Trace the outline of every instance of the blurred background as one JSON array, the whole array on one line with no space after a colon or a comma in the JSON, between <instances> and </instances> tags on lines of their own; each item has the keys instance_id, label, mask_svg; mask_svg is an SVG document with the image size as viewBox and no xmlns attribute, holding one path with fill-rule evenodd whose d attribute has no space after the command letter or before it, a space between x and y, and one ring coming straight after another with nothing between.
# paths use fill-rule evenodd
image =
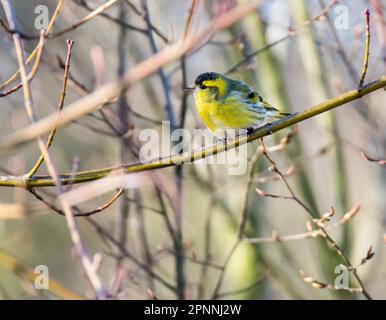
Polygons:
<instances>
[{"instance_id":1,"label":"blurred background","mask_svg":"<svg viewBox=\"0 0 386 320\"><path fill-rule=\"evenodd\" d=\"M118 299L214 299L363 299L360 293L324 288L316 288L303 280L300 270L322 283L334 285L337 276L336 267L343 262L323 237L256 243L241 242L233 252L242 213L248 213L245 237L256 238L304 234L310 219L296 202L288 199L260 197L255 188L274 195L287 195L288 191L262 156L256 157L259 142L248 143L249 170L242 175L229 175L226 164L189 164L155 171L152 179L138 187L131 184L113 204L101 212L76 220L90 255L100 262L98 274L111 295ZM159 72L132 87L115 102L58 130L50 151L60 173L71 172L75 159L79 159L79 171L108 167L138 161L139 133L144 129L152 128L161 132L161 121L171 121L175 128L195 129L203 127L195 109L193 96L185 94L182 88L192 84L198 74L209 71L225 73L248 82L272 105L286 112L297 112L357 87L362 70L366 29L364 9L371 10L371 46L366 82L372 82L386 73L386 2L382 0L333 1L325 0L264 0L259 8L231 27L215 34L198 48L165 67ZM362 152L374 159L386 158L385 91L379 90L356 101L300 123L291 141L270 154L299 198L309 206L317 218L334 206L335 214L329 223L332 237L339 243L354 266L359 265L371 246L375 256L358 268L358 273L372 298L385 299L386 276L385 271L386 176L384 165L364 159ZM127 1L121 0L80 27L47 41L38 73L31 83L37 118L54 113L59 102L67 49L66 38L75 40L65 107L101 86L117 79L127 70L179 39L185 32L192 2L169 0ZM44 299L95 298L69 235L65 219L24 189L0 187L0 299ZM12 0L19 31L33 38L22 40L28 55L38 43L39 30L35 28L37 5L47 5L51 19L58 1ZM24 109L22 90L1 98L0 136L3 137L28 125L29 121ZM40 154L36 142L12 150L0 158L1 175L23 175L32 168ZM218 16L247 1L195 1L195 10L189 32L196 33ZM70 27L105 2L97 0L69 0L64 2L52 34ZM0 83L6 81L18 68L12 36L1 27L0 52ZM113 189L81 203L75 212L88 212L108 202L116 193ZM33 284L33 271L37 265L48 266L51 290L37 290ZM267 148L278 145L293 129L287 128L265 139ZM55 187L36 188L46 201L58 205ZM340 219L356 205L361 205L358 213L346 223L339 224ZM44 164L36 174L47 174ZM350 287L357 288L358 284L350 277ZM0 18L7 25L2 8ZM72 185L74 191L86 185ZM16 203L21 210L12 211Z\"/></svg>"}]
</instances>

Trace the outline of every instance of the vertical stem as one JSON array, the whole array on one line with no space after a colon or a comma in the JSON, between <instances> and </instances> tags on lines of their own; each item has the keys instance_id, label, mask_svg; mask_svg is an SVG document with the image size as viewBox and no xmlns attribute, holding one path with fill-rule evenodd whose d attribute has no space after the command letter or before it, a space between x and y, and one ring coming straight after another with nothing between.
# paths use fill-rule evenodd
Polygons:
<instances>
[{"instance_id":1,"label":"vertical stem","mask_svg":"<svg viewBox=\"0 0 386 320\"><path fill-rule=\"evenodd\" d=\"M182 229L182 212L183 190L183 170L182 166L177 166L175 170L176 178L177 202L175 206L175 223L176 221L175 236L176 240L175 245L175 267L177 286L177 295L179 299L185 299L184 255L183 240ZM168 78L162 68L158 73L160 78L163 91L165 98L165 107L170 125L171 132L176 129L178 125L176 119L170 93L171 91ZM143 10L145 14L144 18L147 24L147 32L148 38L152 52L156 54L158 51L153 34L153 30L149 13L147 0L142 0L141 2ZM185 113L184 109L182 113ZM183 123L183 118L181 123Z\"/></svg>"},{"instance_id":2,"label":"vertical stem","mask_svg":"<svg viewBox=\"0 0 386 320\"><path fill-rule=\"evenodd\" d=\"M129 107L126 98L125 93L123 93L119 96L118 103L118 117L120 120L120 126L119 131L121 134L119 145L119 158L121 163L129 162L129 151L127 145L129 142L125 135L129 128ZM127 233L127 221L129 212L128 191L124 190L123 194L120 199L119 206L119 212L116 224L116 230L115 228L116 238L122 247L126 247ZM118 42L118 64L117 77L121 78L124 74L126 70L127 45L127 27L121 26L119 31ZM126 22L127 14L126 7L122 1L119 5L119 19ZM117 268L119 268L121 258L118 258L117 263Z\"/></svg>"},{"instance_id":3,"label":"vertical stem","mask_svg":"<svg viewBox=\"0 0 386 320\"><path fill-rule=\"evenodd\" d=\"M364 57L363 66L361 77L358 84L358 88L360 88L363 86L367 71L368 67L369 58L370 46L370 11L371 10L367 9L365 11L366 31L365 51Z\"/></svg>"},{"instance_id":4,"label":"vertical stem","mask_svg":"<svg viewBox=\"0 0 386 320\"><path fill-rule=\"evenodd\" d=\"M161 82L163 91L165 98L165 107L169 121L171 126L171 130L177 129L176 119L172 102L170 94L170 88L169 81L165 73L161 67L158 72ZM145 16L144 17L147 24L147 34L151 49L153 54L157 54L158 51L153 34L153 30L148 9L147 0L142 0L142 5Z\"/></svg>"},{"instance_id":5,"label":"vertical stem","mask_svg":"<svg viewBox=\"0 0 386 320\"><path fill-rule=\"evenodd\" d=\"M184 253L183 241L182 224L182 217L183 195L183 165L176 166L176 183L177 193L175 211L176 231L176 267L177 289L177 294L179 299L185 299L185 283L184 266L185 262Z\"/></svg>"},{"instance_id":6,"label":"vertical stem","mask_svg":"<svg viewBox=\"0 0 386 320\"><path fill-rule=\"evenodd\" d=\"M138 234L140 242L140 246L143 258L144 263L148 266L149 270L152 270L153 263L147 235L145 216L144 218L144 212L142 208L142 199L140 190L134 190L134 197L136 206L135 211L137 216L139 227L139 234ZM154 279L150 273L146 273L146 280L148 288L155 294L155 283Z\"/></svg>"}]
</instances>

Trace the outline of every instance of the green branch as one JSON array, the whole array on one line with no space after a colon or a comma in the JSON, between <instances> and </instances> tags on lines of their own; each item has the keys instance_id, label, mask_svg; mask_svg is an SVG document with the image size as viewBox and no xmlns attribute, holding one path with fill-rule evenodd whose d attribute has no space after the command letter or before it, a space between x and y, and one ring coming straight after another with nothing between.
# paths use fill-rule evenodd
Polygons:
<instances>
[{"instance_id":1,"label":"green branch","mask_svg":"<svg viewBox=\"0 0 386 320\"><path fill-rule=\"evenodd\" d=\"M382 76L381 78L359 89L349 91L343 94L321 103L276 123L269 127L263 127L248 135L244 135L229 141L225 144L217 144L197 151L174 155L155 160L145 163L139 163L129 164L122 166L79 172L75 175L70 174L64 174L59 176L63 184L74 184L93 181L105 177L113 172L123 171L125 173L141 172L146 171L169 167L188 162L192 162L234 148L238 146L263 137L320 114L353 101L382 88L386 86L386 76ZM30 178L26 176L14 177L16 176L0 176L0 186L17 187L30 188L48 186L54 186L54 180L49 176L37 176Z\"/></svg>"}]
</instances>

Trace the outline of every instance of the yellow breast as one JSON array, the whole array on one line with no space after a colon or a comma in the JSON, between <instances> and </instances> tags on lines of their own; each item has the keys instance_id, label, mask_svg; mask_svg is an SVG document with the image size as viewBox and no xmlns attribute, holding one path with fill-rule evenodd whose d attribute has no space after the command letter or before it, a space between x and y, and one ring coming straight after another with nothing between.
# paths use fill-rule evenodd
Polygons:
<instances>
[{"instance_id":1,"label":"yellow breast","mask_svg":"<svg viewBox=\"0 0 386 320\"><path fill-rule=\"evenodd\" d=\"M236 98L230 97L220 101L206 97L208 96L199 91L195 95L197 110L203 122L212 132L218 129L244 129L252 127L259 122L261 115L247 106L245 103Z\"/></svg>"}]
</instances>

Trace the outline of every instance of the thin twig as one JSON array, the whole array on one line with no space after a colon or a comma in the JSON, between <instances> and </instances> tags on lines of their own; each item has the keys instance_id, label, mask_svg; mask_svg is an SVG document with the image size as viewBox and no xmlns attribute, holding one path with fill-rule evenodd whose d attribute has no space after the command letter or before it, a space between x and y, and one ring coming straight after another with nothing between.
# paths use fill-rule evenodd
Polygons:
<instances>
[{"instance_id":1,"label":"thin twig","mask_svg":"<svg viewBox=\"0 0 386 320\"><path fill-rule=\"evenodd\" d=\"M357 74L355 69L353 65L350 61L347 54L346 53L338 32L337 28L335 27L333 19L331 19L328 13L325 16L327 23L328 26L331 31L333 37L336 44L335 48L337 53L341 58L355 84L356 80L357 82ZM319 0L321 6L324 6L324 0Z\"/></svg>"},{"instance_id":2,"label":"thin twig","mask_svg":"<svg viewBox=\"0 0 386 320\"><path fill-rule=\"evenodd\" d=\"M146 265L141 262L130 252L126 248L122 247L118 241L108 232L101 226L96 222L89 217L85 217L86 221L92 226L96 229L96 231L108 239L111 243L122 251L122 255L132 261L139 267L150 274L155 279L161 283L167 288L175 293L175 288L169 283L153 271ZM36 198L41 201L51 209L62 216L64 212L58 208L52 203L40 196ZM76 216L84 216L88 212L83 212L75 207L73 209L77 211ZM108 203L112 204L112 199L102 207L106 207L101 210L101 211L105 209L109 206Z\"/></svg>"},{"instance_id":3,"label":"thin twig","mask_svg":"<svg viewBox=\"0 0 386 320\"><path fill-rule=\"evenodd\" d=\"M145 14L138 9L132 2L128 0L124 0L127 5L134 11L134 13L140 17L145 20ZM150 22L150 26L155 34L157 34L165 43L169 43L169 41L167 37L154 25Z\"/></svg>"},{"instance_id":4,"label":"thin twig","mask_svg":"<svg viewBox=\"0 0 386 320\"><path fill-rule=\"evenodd\" d=\"M370 11L368 8L365 10L366 30L366 41L364 57L362 72L361 77L358 84L358 88L360 88L363 86L367 71L368 67L369 58L370 44Z\"/></svg>"},{"instance_id":5,"label":"thin twig","mask_svg":"<svg viewBox=\"0 0 386 320\"><path fill-rule=\"evenodd\" d=\"M19 34L20 37L25 40L34 40L38 38L35 36L28 35L18 30L10 29L2 19L0 19L0 24L9 35L12 36L16 33Z\"/></svg>"},{"instance_id":6,"label":"thin twig","mask_svg":"<svg viewBox=\"0 0 386 320\"><path fill-rule=\"evenodd\" d=\"M296 29L290 29L286 35L260 48L248 54L241 60L226 70L224 73L225 74L231 73L237 70L241 66L247 63L255 56L271 48L272 47L277 45L297 35L298 32L305 28L309 26L314 22L320 20L320 18L326 16L329 11L333 8L338 1L337 0L333 0L324 8L323 8L321 12L309 20L304 22L301 26Z\"/></svg>"},{"instance_id":7,"label":"thin twig","mask_svg":"<svg viewBox=\"0 0 386 320\"><path fill-rule=\"evenodd\" d=\"M156 273L147 265L143 263L139 260L126 248L121 246L119 242L114 237L95 221L90 218L87 218L87 222L91 225L99 232L103 234L111 243L122 251L124 257L130 260L143 270L149 273L150 277L151 276L162 284L167 288L173 292L175 292L176 288Z\"/></svg>"},{"instance_id":8,"label":"thin twig","mask_svg":"<svg viewBox=\"0 0 386 320\"><path fill-rule=\"evenodd\" d=\"M150 248L149 243L145 221L144 213L141 207L142 200L141 195L139 190L134 190L136 201L135 213L139 222L139 237L141 250L139 251L143 252L143 261L148 265L150 270L152 270L152 261L153 261ZM146 279L148 288L153 292L155 292L155 286L154 279L147 273Z\"/></svg>"},{"instance_id":9,"label":"thin twig","mask_svg":"<svg viewBox=\"0 0 386 320\"><path fill-rule=\"evenodd\" d=\"M57 110L58 115L57 116L57 122L59 118L64 105L66 94L70 66L71 60L72 50L74 45L74 41L68 39L67 44L67 56L65 64L65 69L64 73L62 89L59 104ZM41 165L45 161L42 153L36 163L26 176L30 179L37 171ZM57 124L55 124L51 131L47 140L46 145L47 150L49 149L54 139L57 129Z\"/></svg>"},{"instance_id":10,"label":"thin twig","mask_svg":"<svg viewBox=\"0 0 386 320\"><path fill-rule=\"evenodd\" d=\"M180 112L181 112L179 125L183 129L185 125L185 121L187 110L188 92L184 89L188 86L187 82L186 61L186 57L182 56L180 60L182 81L181 84L181 90L182 94ZM193 20L196 13L199 0L192 0L189 10L188 17L186 18L184 32L184 37L188 36L191 30L191 25Z\"/></svg>"},{"instance_id":11,"label":"thin twig","mask_svg":"<svg viewBox=\"0 0 386 320\"><path fill-rule=\"evenodd\" d=\"M320 219L314 219L315 213L302 201L296 196L292 188L289 184L284 176L278 168L276 164L269 155L266 149L264 144L263 139L260 139L261 143L261 149L262 153L267 160L271 165L272 171L276 173L281 179L286 188L290 194L292 200L298 203L305 211L309 216L316 227L323 233L323 237L329 242L337 253L342 259L352 273L358 284L361 289L362 294L369 300L371 300L371 297L365 288L359 276L358 276L356 268L354 268L349 259L343 250L332 237L328 234L326 229L320 221Z\"/></svg>"},{"instance_id":12,"label":"thin twig","mask_svg":"<svg viewBox=\"0 0 386 320\"><path fill-rule=\"evenodd\" d=\"M86 217L102 212L108 208L122 195L123 191L123 189L119 189L111 199L104 204L100 206L95 209L88 211L83 211L79 213L73 213L74 217ZM58 209L54 206L42 196L36 191L37 190L32 189L27 190L32 194L39 200L45 204L46 206L55 211L59 214L64 216L65 214L63 210Z\"/></svg>"},{"instance_id":13,"label":"thin twig","mask_svg":"<svg viewBox=\"0 0 386 320\"><path fill-rule=\"evenodd\" d=\"M61 36L71 31L75 30L86 23L90 21L96 17L101 14L109 8L119 1L120 0L110 0L105 3L101 5L83 18L81 20L67 28L55 33L49 35L49 38L56 38Z\"/></svg>"},{"instance_id":14,"label":"thin twig","mask_svg":"<svg viewBox=\"0 0 386 320\"><path fill-rule=\"evenodd\" d=\"M270 237L246 238L242 238L243 242L255 244L274 243L279 243L293 241L308 239L314 239L321 236L324 236L323 232L319 229L315 229L302 233L287 235L279 235L275 230ZM350 221L356 214L359 210L359 206L354 206L349 212L344 215L342 219L332 224L328 224L324 229L328 230L338 227ZM262 197L270 197L270 195L258 189L258 194ZM294 199L291 197L282 197L278 196L277 198L288 199Z\"/></svg>"},{"instance_id":15,"label":"thin twig","mask_svg":"<svg viewBox=\"0 0 386 320\"><path fill-rule=\"evenodd\" d=\"M50 21L46 31L45 32L45 38L51 32L59 15L64 2L64 0L59 0L56 8ZM0 90L2 90L6 87L8 87L11 83L15 82L20 74L20 70L17 71L17 72L13 74L10 78L1 85L0 86ZM33 60L38 52L38 46L36 46L32 52L26 60L25 63L27 65Z\"/></svg>"},{"instance_id":16,"label":"thin twig","mask_svg":"<svg viewBox=\"0 0 386 320\"><path fill-rule=\"evenodd\" d=\"M363 151L360 151L361 154L364 159L371 162L375 162L379 164L380 165L386 165L386 160L384 159L376 159L367 155L368 154Z\"/></svg>"},{"instance_id":17,"label":"thin twig","mask_svg":"<svg viewBox=\"0 0 386 320\"><path fill-rule=\"evenodd\" d=\"M115 23L120 26L126 28L126 29L136 31L142 33L146 33L146 30L136 26L128 23L124 20L119 18L116 18L102 11L99 15L104 18ZM77 1L73 0L77 5L82 7L89 11L89 12L93 12L95 10L90 7L86 1Z\"/></svg>"},{"instance_id":18,"label":"thin twig","mask_svg":"<svg viewBox=\"0 0 386 320\"><path fill-rule=\"evenodd\" d=\"M165 99L165 108L168 118L170 122L171 128L172 131L177 128L175 113L171 97L171 92L170 88L169 81L163 69L161 68L157 71L160 78L163 91ZM147 25L147 33L152 53L155 55L159 52L158 51L155 40L153 34L153 30L151 27L151 23L147 0L143 0L141 1L144 14L144 18Z\"/></svg>"}]
</instances>

